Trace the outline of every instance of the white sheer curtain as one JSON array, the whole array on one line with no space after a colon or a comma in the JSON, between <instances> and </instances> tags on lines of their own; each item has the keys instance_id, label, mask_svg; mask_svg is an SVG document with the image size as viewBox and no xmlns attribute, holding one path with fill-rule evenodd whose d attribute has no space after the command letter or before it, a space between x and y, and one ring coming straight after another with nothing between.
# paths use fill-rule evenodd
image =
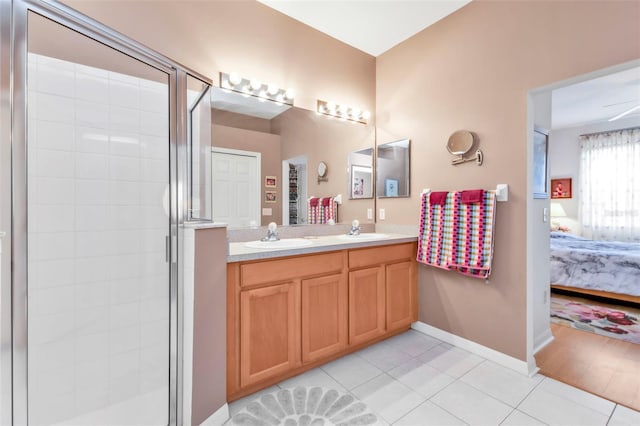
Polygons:
<instances>
[{"instance_id":1,"label":"white sheer curtain","mask_svg":"<svg viewBox=\"0 0 640 426\"><path fill-rule=\"evenodd\" d=\"M583 233L588 238L604 240L629 241L640 241L640 128L580 136L581 156L580 191L580 208Z\"/></svg>"}]
</instances>

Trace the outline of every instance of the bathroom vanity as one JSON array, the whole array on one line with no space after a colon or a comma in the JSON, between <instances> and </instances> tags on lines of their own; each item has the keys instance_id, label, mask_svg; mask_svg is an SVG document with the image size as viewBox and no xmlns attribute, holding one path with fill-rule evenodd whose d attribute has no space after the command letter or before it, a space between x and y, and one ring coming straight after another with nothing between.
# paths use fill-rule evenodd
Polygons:
<instances>
[{"instance_id":1,"label":"bathroom vanity","mask_svg":"<svg viewBox=\"0 0 640 426\"><path fill-rule=\"evenodd\" d=\"M227 268L227 399L231 401L331 360L408 329L417 318L416 237L389 235L379 239L327 237L317 237L310 246L298 249L269 251L249 249L242 243L232 243Z\"/></svg>"}]
</instances>

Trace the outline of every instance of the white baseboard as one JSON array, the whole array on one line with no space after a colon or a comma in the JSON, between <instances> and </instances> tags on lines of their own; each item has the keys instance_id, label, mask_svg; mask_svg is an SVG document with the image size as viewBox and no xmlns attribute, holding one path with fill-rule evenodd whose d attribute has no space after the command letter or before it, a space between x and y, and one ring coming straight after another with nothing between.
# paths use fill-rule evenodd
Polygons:
<instances>
[{"instance_id":1,"label":"white baseboard","mask_svg":"<svg viewBox=\"0 0 640 426\"><path fill-rule=\"evenodd\" d=\"M538 336L534 339L534 348L533 353L534 355L554 340L554 337L550 329L547 329L545 332Z\"/></svg>"},{"instance_id":2,"label":"white baseboard","mask_svg":"<svg viewBox=\"0 0 640 426\"><path fill-rule=\"evenodd\" d=\"M524 375L529 376L533 375L537 371L531 371L526 361L520 360L490 348L448 332L447 332L419 321L412 324L413 329L422 333L438 339L455 346L468 351Z\"/></svg>"},{"instance_id":3,"label":"white baseboard","mask_svg":"<svg viewBox=\"0 0 640 426\"><path fill-rule=\"evenodd\" d=\"M229 420L230 415L229 412L229 408L227 403L226 403L203 422L202 421L201 426L220 426Z\"/></svg>"}]
</instances>

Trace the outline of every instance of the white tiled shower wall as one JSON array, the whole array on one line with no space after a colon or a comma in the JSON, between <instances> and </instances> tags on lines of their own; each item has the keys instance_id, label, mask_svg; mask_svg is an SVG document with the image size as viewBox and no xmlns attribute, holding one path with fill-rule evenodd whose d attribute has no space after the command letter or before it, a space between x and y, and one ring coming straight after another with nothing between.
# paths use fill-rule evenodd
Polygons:
<instances>
[{"instance_id":1,"label":"white tiled shower wall","mask_svg":"<svg viewBox=\"0 0 640 426\"><path fill-rule=\"evenodd\" d=\"M149 411L149 422L165 419L168 396L169 335L169 272L165 257L165 237L168 231L167 189L169 164L168 117L168 88L165 84L29 53L28 64L28 184L29 271L29 411L31 424L44 424L72 418L147 393L158 394L148 407L133 407L137 412Z\"/></svg>"}]
</instances>

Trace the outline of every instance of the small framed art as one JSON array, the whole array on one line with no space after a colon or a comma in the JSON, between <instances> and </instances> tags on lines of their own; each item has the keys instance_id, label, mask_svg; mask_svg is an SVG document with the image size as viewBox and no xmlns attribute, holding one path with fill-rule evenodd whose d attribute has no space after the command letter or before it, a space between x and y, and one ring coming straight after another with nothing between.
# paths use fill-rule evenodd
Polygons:
<instances>
[{"instance_id":1,"label":"small framed art","mask_svg":"<svg viewBox=\"0 0 640 426\"><path fill-rule=\"evenodd\" d=\"M265 191L265 203L276 203L277 201L277 195L276 191Z\"/></svg>"},{"instance_id":2,"label":"small framed art","mask_svg":"<svg viewBox=\"0 0 640 426\"><path fill-rule=\"evenodd\" d=\"M572 198L572 178L556 178L551 180L551 199L565 199Z\"/></svg>"},{"instance_id":3,"label":"small framed art","mask_svg":"<svg viewBox=\"0 0 640 426\"><path fill-rule=\"evenodd\" d=\"M397 197L398 195L398 180L396 179L385 179L385 196L388 197Z\"/></svg>"},{"instance_id":4,"label":"small framed art","mask_svg":"<svg viewBox=\"0 0 640 426\"><path fill-rule=\"evenodd\" d=\"M277 180L276 176L265 176L265 187L270 188L275 188L277 185Z\"/></svg>"}]
</instances>

